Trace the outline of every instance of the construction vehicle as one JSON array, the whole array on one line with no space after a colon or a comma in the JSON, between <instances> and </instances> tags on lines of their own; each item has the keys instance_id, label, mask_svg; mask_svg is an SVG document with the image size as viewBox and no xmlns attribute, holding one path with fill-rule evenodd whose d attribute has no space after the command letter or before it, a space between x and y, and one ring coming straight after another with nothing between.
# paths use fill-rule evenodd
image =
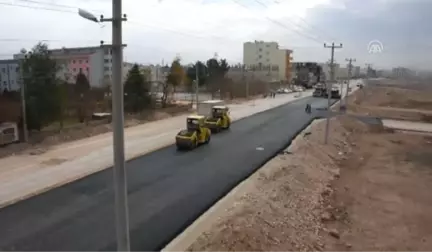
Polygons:
<instances>
[{"instance_id":1,"label":"construction vehicle","mask_svg":"<svg viewBox=\"0 0 432 252\"><path fill-rule=\"evenodd\" d=\"M339 87L335 87L333 86L331 90L331 98L334 99L340 99L341 97L341 96L340 92Z\"/></svg>"},{"instance_id":2,"label":"construction vehicle","mask_svg":"<svg viewBox=\"0 0 432 252\"><path fill-rule=\"evenodd\" d=\"M312 89L315 84L319 83L322 78L323 73L322 72L322 68L318 63L314 62L297 62L293 63L294 70L295 68L296 70L296 76L294 80L294 84L299 86L303 86L306 89Z\"/></svg>"},{"instance_id":3,"label":"construction vehicle","mask_svg":"<svg viewBox=\"0 0 432 252\"><path fill-rule=\"evenodd\" d=\"M313 97L320 97L327 98L328 96L327 88L322 84L317 84L313 93ZM338 87L333 86L331 90L331 98L334 99L340 99L341 97L341 95Z\"/></svg>"},{"instance_id":4,"label":"construction vehicle","mask_svg":"<svg viewBox=\"0 0 432 252\"><path fill-rule=\"evenodd\" d=\"M230 128L231 120L229 116L229 110L227 106L220 105L218 106L214 106L212 107L212 111L210 116L206 117L205 122L206 127L210 129L213 132L219 133L221 130L228 129Z\"/></svg>"},{"instance_id":5,"label":"construction vehicle","mask_svg":"<svg viewBox=\"0 0 432 252\"><path fill-rule=\"evenodd\" d=\"M315 89L313 93L313 97L325 97L326 93L327 93L326 90L325 86L322 84L317 84L315 87Z\"/></svg>"},{"instance_id":6,"label":"construction vehicle","mask_svg":"<svg viewBox=\"0 0 432 252\"><path fill-rule=\"evenodd\" d=\"M197 147L202 144L209 144L211 137L211 133L210 129L205 126L205 117L200 115L191 115L186 118L186 129L180 131L176 136L176 145L178 150L187 149L193 149Z\"/></svg>"}]
</instances>

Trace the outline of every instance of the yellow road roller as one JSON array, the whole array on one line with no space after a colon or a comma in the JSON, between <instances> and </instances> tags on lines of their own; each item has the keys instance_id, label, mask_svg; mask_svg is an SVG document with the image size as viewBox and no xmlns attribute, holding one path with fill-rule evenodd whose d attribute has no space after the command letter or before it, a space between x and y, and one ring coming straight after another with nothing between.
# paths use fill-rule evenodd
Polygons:
<instances>
[{"instance_id":1,"label":"yellow road roller","mask_svg":"<svg viewBox=\"0 0 432 252\"><path fill-rule=\"evenodd\" d=\"M180 131L176 136L176 145L178 150L189 149L193 149L197 147L201 144L206 144L210 142L211 137L211 133L210 129L205 126L205 117L200 115L189 115L186 120L186 125L187 125L186 129Z\"/></svg>"},{"instance_id":2,"label":"yellow road roller","mask_svg":"<svg viewBox=\"0 0 432 252\"><path fill-rule=\"evenodd\" d=\"M230 129L231 119L229 116L229 110L227 106L213 106L212 108L211 115L205 119L205 123L206 127L210 129L213 132L219 132L224 129Z\"/></svg>"}]
</instances>

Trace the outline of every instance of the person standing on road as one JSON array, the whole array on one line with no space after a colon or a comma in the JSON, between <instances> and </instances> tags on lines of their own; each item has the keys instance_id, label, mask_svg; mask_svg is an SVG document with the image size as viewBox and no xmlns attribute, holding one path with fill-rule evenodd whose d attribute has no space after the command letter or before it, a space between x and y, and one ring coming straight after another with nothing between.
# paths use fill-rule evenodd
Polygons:
<instances>
[{"instance_id":1,"label":"person standing on road","mask_svg":"<svg viewBox=\"0 0 432 252\"><path fill-rule=\"evenodd\" d=\"M308 102L306 105L305 112L309 114L311 113L311 106Z\"/></svg>"}]
</instances>

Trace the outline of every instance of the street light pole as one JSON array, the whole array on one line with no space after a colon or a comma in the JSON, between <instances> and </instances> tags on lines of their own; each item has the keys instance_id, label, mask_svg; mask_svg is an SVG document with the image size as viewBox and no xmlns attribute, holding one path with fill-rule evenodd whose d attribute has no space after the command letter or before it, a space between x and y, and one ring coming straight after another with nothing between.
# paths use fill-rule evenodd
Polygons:
<instances>
[{"instance_id":1,"label":"street light pole","mask_svg":"<svg viewBox=\"0 0 432 252\"><path fill-rule=\"evenodd\" d=\"M116 224L117 246L118 251L130 251L129 220L128 214L127 185L127 177L125 164L124 141L124 103L122 75L123 61L122 27L122 22L127 20L125 15L122 16L122 0L112 0L112 8L113 18L105 18L101 16L100 22L112 22L112 45L105 47L110 49L112 53L112 111L114 166L113 168L114 174L115 203L116 213ZM94 22L98 22L97 18L93 15L85 10L79 9L78 14L83 17Z\"/></svg>"},{"instance_id":2,"label":"street light pole","mask_svg":"<svg viewBox=\"0 0 432 252\"><path fill-rule=\"evenodd\" d=\"M113 16L111 20L105 20L112 22L112 78L113 82L112 89L113 133L114 169L115 200L116 202L116 221L117 247L118 251L130 251L128 207L127 192L127 177L125 164L124 141L124 102L122 77L123 57L122 30L122 22L126 20L126 18L122 18L122 0L112 0L112 10Z\"/></svg>"}]
</instances>

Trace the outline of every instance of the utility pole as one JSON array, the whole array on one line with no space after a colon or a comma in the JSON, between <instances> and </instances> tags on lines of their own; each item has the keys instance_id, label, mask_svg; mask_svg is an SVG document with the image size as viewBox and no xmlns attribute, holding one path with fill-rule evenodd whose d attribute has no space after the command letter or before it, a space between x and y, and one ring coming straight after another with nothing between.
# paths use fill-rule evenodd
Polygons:
<instances>
[{"instance_id":1,"label":"utility pole","mask_svg":"<svg viewBox=\"0 0 432 252\"><path fill-rule=\"evenodd\" d=\"M344 98L345 100L345 109L347 108L348 102L348 97L349 91L348 91L350 83L350 82L352 75L352 66L353 68L352 62L356 62L356 59L350 58L345 60L349 62L348 67L348 79L346 89L346 93Z\"/></svg>"},{"instance_id":2,"label":"utility pole","mask_svg":"<svg viewBox=\"0 0 432 252\"><path fill-rule=\"evenodd\" d=\"M366 72L366 79L368 79L370 74L371 69L371 65L373 64L367 63L364 65L367 67Z\"/></svg>"},{"instance_id":3,"label":"utility pole","mask_svg":"<svg viewBox=\"0 0 432 252\"><path fill-rule=\"evenodd\" d=\"M324 143L326 144L328 143L328 139L330 123L331 111L330 112L331 102L331 92L334 80L334 54L335 48L341 48L343 47L341 43L339 44L341 45L336 46L334 42L333 42L331 46L326 46L328 45L324 44L324 48L331 48L331 53L330 68L331 66L330 73L330 83L327 84L328 105L327 108L327 116L325 134L325 138Z\"/></svg>"},{"instance_id":4,"label":"utility pole","mask_svg":"<svg viewBox=\"0 0 432 252\"><path fill-rule=\"evenodd\" d=\"M246 77L245 72L247 72L245 65L242 66L242 73L244 82L245 80L246 92L246 98L249 99L249 82L247 76Z\"/></svg>"},{"instance_id":5,"label":"utility pole","mask_svg":"<svg viewBox=\"0 0 432 252\"><path fill-rule=\"evenodd\" d=\"M195 68L196 68L196 78L195 87L196 85L195 89L196 103L196 108L198 114L199 95L199 91L198 93L199 89L199 65L197 61Z\"/></svg>"},{"instance_id":6,"label":"utility pole","mask_svg":"<svg viewBox=\"0 0 432 252\"><path fill-rule=\"evenodd\" d=\"M21 102L22 110L22 123L24 139L24 142L28 143L28 136L27 121L26 108L25 89L25 83L23 73L24 75L24 68L23 70L24 64L23 60L20 60L20 65L19 69L20 73L20 79L19 77L20 83ZM28 56L26 55L23 57L25 58Z\"/></svg>"},{"instance_id":7,"label":"utility pole","mask_svg":"<svg viewBox=\"0 0 432 252\"><path fill-rule=\"evenodd\" d=\"M122 78L123 58L122 29L122 22L127 20L126 15L122 15L122 0L112 0L112 8L113 18L105 18L101 16L100 22L112 22L112 45L106 47L111 49L112 55L112 110L114 165L114 181L115 195L117 248L118 251L130 251L129 220L127 186L127 177L125 163L124 140L124 94Z\"/></svg>"}]
</instances>

